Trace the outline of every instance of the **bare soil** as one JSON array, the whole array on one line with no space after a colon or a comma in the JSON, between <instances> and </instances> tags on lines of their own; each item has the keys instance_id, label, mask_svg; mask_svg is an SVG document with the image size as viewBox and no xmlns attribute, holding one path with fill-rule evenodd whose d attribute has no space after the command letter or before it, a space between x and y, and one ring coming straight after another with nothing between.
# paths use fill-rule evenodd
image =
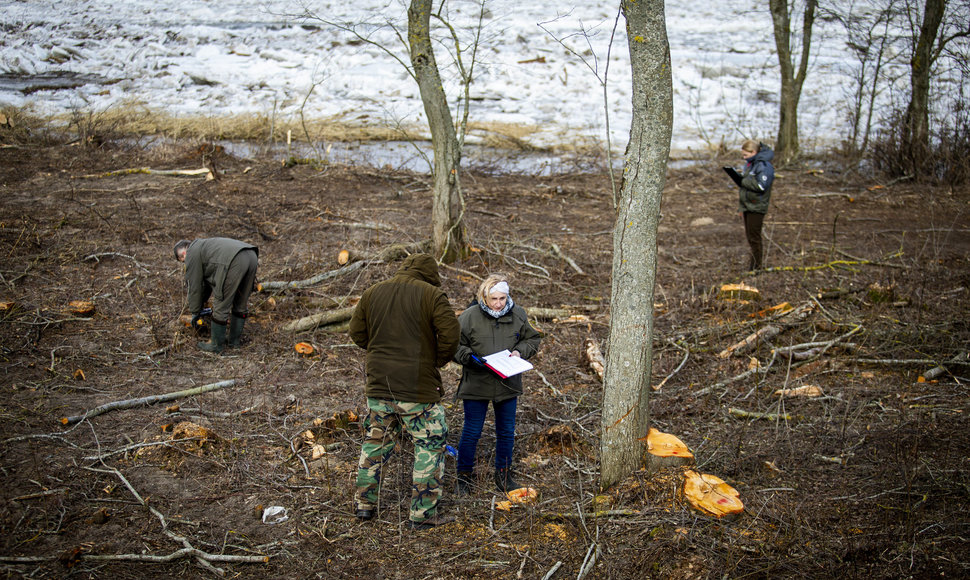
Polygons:
<instances>
[{"instance_id":1,"label":"bare soil","mask_svg":"<svg viewBox=\"0 0 970 580\"><path fill-rule=\"evenodd\" d=\"M214 357L195 348L200 337L184 325L182 271L171 250L180 238L230 236L260 246L260 281L301 280L336 269L340 249L370 255L392 244L418 242L429 236L429 177L374 168L285 166L276 158L240 159L209 149L221 177L215 181L141 173L102 175L129 168L188 169L204 162L195 144L140 148L108 142L98 146L22 141L0 149L0 331L2 370L0 414L0 564L6 577L212 577L215 572L179 550L189 546L207 554L268 557L267 562L210 562L232 578L544 578L576 578L607 578L961 578L970 574L970 366L957 364L925 383L921 374L967 351L970 339L970 191L858 179L823 165L781 168L766 225L768 272L744 274L746 248L730 183L717 162L669 172L659 235L651 424L682 439L695 453L698 470L724 479L739 492L746 511L731 520L698 513L678 493L680 471L638 472L604 493L597 488L600 382L582 355L587 337L607 348L613 220L609 178L601 173L518 176L466 173L468 235L476 249L467 261L442 267L443 284L457 311L470 301L479 278L494 270L511 273L514 298L526 308L565 308L577 318L535 321L545 336L519 406L516 452L519 481L540 490L539 503L501 512L488 467L494 442L487 428L481 446L476 494L454 496L454 465L450 457L442 510L457 522L421 533L406 530L411 458L407 440L386 468L382 503L377 520L361 524L353 516L353 481L361 434L363 354L342 332L321 328L295 335L281 329L286 322L351 305L365 287L393 274L399 263L375 263L304 289L254 295L242 348ZM232 379L236 385L176 401L105 413L69 426L60 420L114 401L163 394ZM722 358L717 354L757 330L784 321L758 311L782 303L811 306L810 315L748 351ZM742 281L761 290L761 301L747 305L717 298L720 285ZM788 360L771 349L810 343L829 344L802 360ZM461 409L446 398L453 446L460 435ZM821 397L778 396L776 390L809 385L821 389ZM286 522L262 523L264 508L286 507ZM71 300L93 301L93 316L69 313ZM442 372L450 394L459 370L451 364ZM296 354L298 340L314 344L316 355ZM555 243L582 273L550 250ZM736 381L755 360L762 369Z\"/></svg>"}]
</instances>

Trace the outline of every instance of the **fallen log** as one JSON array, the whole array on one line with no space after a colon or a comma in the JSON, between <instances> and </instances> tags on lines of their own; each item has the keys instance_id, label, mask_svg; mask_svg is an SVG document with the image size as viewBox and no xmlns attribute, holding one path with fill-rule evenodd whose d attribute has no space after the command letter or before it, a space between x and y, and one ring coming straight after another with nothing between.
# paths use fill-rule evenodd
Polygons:
<instances>
[{"instance_id":1,"label":"fallen log","mask_svg":"<svg viewBox=\"0 0 970 580\"><path fill-rule=\"evenodd\" d=\"M827 263L811 266L797 267L793 266L773 267L763 268L762 273L777 272L809 272L832 269L833 270L838 268L852 270L851 266L869 265L896 268L900 268L900 265L887 263L883 261L876 261L865 259L857 259L853 260L834 260ZM897 253L887 257L887 259L898 257L901 253Z\"/></svg>"},{"instance_id":2,"label":"fallen log","mask_svg":"<svg viewBox=\"0 0 970 580\"><path fill-rule=\"evenodd\" d=\"M319 330L330 333L344 333L349 332L349 321L339 324L334 324L326 325L319 327Z\"/></svg>"},{"instance_id":3,"label":"fallen log","mask_svg":"<svg viewBox=\"0 0 970 580\"><path fill-rule=\"evenodd\" d=\"M742 352L747 350L760 341L766 341L782 332L783 327L775 325L768 325L749 335L741 341L721 351L717 356L720 358L728 358L733 354Z\"/></svg>"},{"instance_id":4,"label":"fallen log","mask_svg":"<svg viewBox=\"0 0 970 580\"><path fill-rule=\"evenodd\" d=\"M346 330L346 326L340 323L348 321L352 316L354 307L350 307L316 314L292 321L280 328L287 332L301 332L324 326L331 326L326 331L339 332ZM572 315L568 309L535 308L528 308L529 318L542 319L567 319Z\"/></svg>"},{"instance_id":5,"label":"fallen log","mask_svg":"<svg viewBox=\"0 0 970 580\"><path fill-rule=\"evenodd\" d=\"M204 393L232 386L238 382L234 379L228 380L170 393L139 398L116 401L104 404L79 415L61 418L61 423L65 425L71 425L92 417L116 410L129 409L142 406L147 406L161 402L165 402L185 397Z\"/></svg>"},{"instance_id":6,"label":"fallen log","mask_svg":"<svg viewBox=\"0 0 970 580\"><path fill-rule=\"evenodd\" d=\"M319 326L330 325L348 321L351 317L355 307L348 307L341 309L315 314L290 322L283 326L282 330L288 332L300 332L313 329Z\"/></svg>"},{"instance_id":7,"label":"fallen log","mask_svg":"<svg viewBox=\"0 0 970 580\"><path fill-rule=\"evenodd\" d=\"M965 352L954 357L948 361L927 371L922 374L923 380L933 380L945 373L948 372L947 365L954 365L965 364L970 357L970 353Z\"/></svg>"},{"instance_id":8,"label":"fallen log","mask_svg":"<svg viewBox=\"0 0 970 580\"><path fill-rule=\"evenodd\" d=\"M106 173L82 175L83 178L102 178L138 174L142 174L166 176L175 176L196 177L203 176L207 181L216 179L209 168L190 169L180 170L158 170L145 167L141 168L134 168L105 172Z\"/></svg>"},{"instance_id":9,"label":"fallen log","mask_svg":"<svg viewBox=\"0 0 970 580\"><path fill-rule=\"evenodd\" d=\"M830 349L837 346L848 352L853 352L858 349L858 345L854 343L844 342L849 337L863 330L863 326L857 325L844 334L829 341L820 341L805 343L772 349L775 355L780 355L794 361L807 360L819 357Z\"/></svg>"},{"instance_id":10,"label":"fallen log","mask_svg":"<svg viewBox=\"0 0 970 580\"><path fill-rule=\"evenodd\" d=\"M297 289L311 287L324 281L354 272L369 264L378 263L388 263L402 258L412 253L418 253L427 251L431 241L424 241L410 244L396 244L387 247L366 259L350 263L338 269L320 273L310 278L294 281L272 281L260 283L257 287L258 291L262 292L270 290Z\"/></svg>"},{"instance_id":11,"label":"fallen log","mask_svg":"<svg viewBox=\"0 0 970 580\"><path fill-rule=\"evenodd\" d=\"M792 419L791 415L787 414L766 413L747 411L733 407L728 409L729 414L738 418L763 419L773 421L783 420L788 421Z\"/></svg>"},{"instance_id":12,"label":"fallen log","mask_svg":"<svg viewBox=\"0 0 970 580\"><path fill-rule=\"evenodd\" d=\"M566 320L574 315L575 310L571 308L549 308L531 307L527 309L528 317L543 320L554 320L552 319Z\"/></svg>"},{"instance_id":13,"label":"fallen log","mask_svg":"<svg viewBox=\"0 0 970 580\"><path fill-rule=\"evenodd\" d=\"M371 262L365 261L357 261L335 270L324 272L303 280L291 281L272 281L259 283L256 291L263 292L271 290L296 289L311 287L318 284L326 280L334 278L360 270Z\"/></svg>"}]
</instances>

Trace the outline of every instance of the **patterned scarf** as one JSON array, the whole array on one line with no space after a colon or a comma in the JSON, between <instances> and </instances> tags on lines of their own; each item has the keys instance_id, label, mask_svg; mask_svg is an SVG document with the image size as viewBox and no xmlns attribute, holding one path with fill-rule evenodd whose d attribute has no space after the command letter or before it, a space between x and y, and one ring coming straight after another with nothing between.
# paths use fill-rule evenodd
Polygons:
<instances>
[{"instance_id":1,"label":"patterned scarf","mask_svg":"<svg viewBox=\"0 0 970 580\"><path fill-rule=\"evenodd\" d=\"M499 311L493 310L487 306L486 302L479 302L480 306L483 312L487 315L497 319L505 315L513 308L514 304L511 296L508 296L506 304L504 308Z\"/></svg>"}]
</instances>

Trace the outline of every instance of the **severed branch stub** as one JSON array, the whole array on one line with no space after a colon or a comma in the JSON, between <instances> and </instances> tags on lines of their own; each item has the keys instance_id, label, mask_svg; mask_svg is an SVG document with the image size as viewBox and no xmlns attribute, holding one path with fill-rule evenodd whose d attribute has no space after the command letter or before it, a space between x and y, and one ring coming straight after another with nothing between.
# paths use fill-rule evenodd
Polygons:
<instances>
[{"instance_id":1,"label":"severed branch stub","mask_svg":"<svg viewBox=\"0 0 970 580\"><path fill-rule=\"evenodd\" d=\"M128 409L155 404L161 402L165 402L185 397L204 393L232 386L238 382L234 379L228 380L176 392L133 399L115 401L103 404L80 415L61 418L61 423L65 425L71 425L92 417L116 410Z\"/></svg>"},{"instance_id":2,"label":"severed branch stub","mask_svg":"<svg viewBox=\"0 0 970 580\"><path fill-rule=\"evenodd\" d=\"M596 340L591 338L586 338L584 345L584 353L586 361L590 368L594 371L600 382L604 381L605 365L605 360L598 344Z\"/></svg>"},{"instance_id":3,"label":"severed branch stub","mask_svg":"<svg viewBox=\"0 0 970 580\"><path fill-rule=\"evenodd\" d=\"M289 281L274 281L262 282L258 285L257 290L263 292L270 290L298 289L310 287L318 284L326 280L336 278L356 271L361 269L370 262L360 261L358 262L353 262L336 270L332 270L318 274L312 277L303 280Z\"/></svg>"}]
</instances>

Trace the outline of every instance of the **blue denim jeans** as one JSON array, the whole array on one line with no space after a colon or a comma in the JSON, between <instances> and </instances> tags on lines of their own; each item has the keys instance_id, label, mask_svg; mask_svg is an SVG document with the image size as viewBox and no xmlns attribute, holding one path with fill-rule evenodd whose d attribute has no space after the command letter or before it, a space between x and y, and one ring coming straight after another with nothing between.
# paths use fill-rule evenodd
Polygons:
<instances>
[{"instance_id":1,"label":"blue denim jeans","mask_svg":"<svg viewBox=\"0 0 970 580\"><path fill-rule=\"evenodd\" d=\"M477 445L481 436L489 404L488 400L466 400L462 401L464 406L464 422L458 450L457 471L462 472L472 472L474 467ZM496 469L504 469L510 467L512 460L517 403L517 397L492 403L495 417L496 444L495 463Z\"/></svg>"}]
</instances>

